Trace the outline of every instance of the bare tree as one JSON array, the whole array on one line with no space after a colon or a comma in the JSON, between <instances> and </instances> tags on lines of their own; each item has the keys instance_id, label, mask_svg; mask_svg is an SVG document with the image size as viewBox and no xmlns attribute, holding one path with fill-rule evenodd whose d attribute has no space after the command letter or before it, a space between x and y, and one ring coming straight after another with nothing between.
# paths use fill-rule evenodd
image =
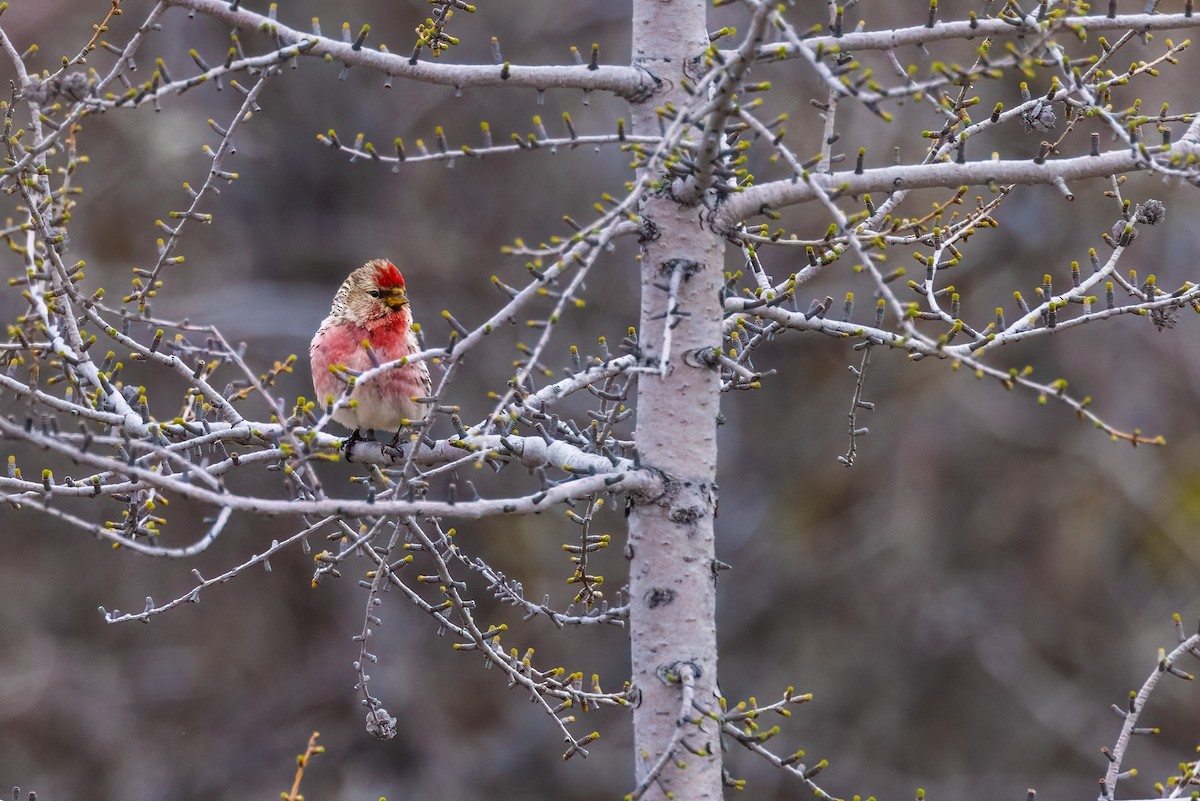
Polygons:
<instances>
[{"instance_id":1,"label":"bare tree","mask_svg":"<svg viewBox=\"0 0 1200 801\"><path fill-rule=\"evenodd\" d=\"M1137 87L1185 63L1187 44L1153 35L1196 27L1191 0L1179 11L1092 9L1078 2L992 3L944 19L935 1L915 26L852 24L856 4L809 9L745 0L731 10L738 26L715 29L703 0L633 0L629 64L610 65L597 44L566 66L510 64L493 38L493 64L453 64L456 26L473 5L439 0L404 54L373 47L369 25L331 37L260 4L206 0L164 0L148 7L135 31L113 44L106 35L129 5L114 0L88 40L50 69L0 27L0 41L16 75L7 107L3 187L12 201L9 292L22 299L3 349L1 438L37 448L37 464L11 456L0 489L11 510L44 515L133 553L189 560L214 545L234 515L284 516L290 532L217 576L193 570L194 585L171 601L148 599L139 612L103 611L107 622L151 621L288 550L317 546L314 586L365 562L362 623L353 647L353 680L371 735L394 737L397 719L371 685L384 604L402 599L428 615L436 629L536 701L565 742L563 757L586 756L599 735L578 718L597 708L626 707L633 719L635 765L626 798L714 799L739 782L725 769L725 747L749 749L819 796L841 792L816 783L825 762L775 748L765 717L810 700L789 688L770 701L726 702L718 688L716 590L724 567L715 553L721 394L769 386L771 371L758 368L788 332L816 332L846 343L854 377L843 465L853 467L863 444L869 357L939 360L1060 407L1117 440L1152 446L1162 439L1110 424L1066 384L1008 364L999 350L1092 323L1135 314L1166 331L1189 306L1200 312L1200 283L1163 287L1125 262L1137 239L1181 223L1141 176L1184 187L1200 186L1200 118L1194 110L1143 107ZM504 299L475 322L445 312L446 335L425 315L423 351L435 379L428 419L402 439L347 440L328 425L353 388L402 365L379 361L367 372L345 371L342 397L282 399L274 386L296 363L242 351L210 323L160 317L153 308L172 287L194 228L220 220L222 186L250 178L235 168L237 142L254 141L254 116L295 64L306 59L452 89L532 90L556 103L605 93L628 101L628 117L598 131L578 130L570 115L500 142L485 124L478 142L378 145L331 131L317 136L328 152L368 164L372 181L428 161L454 164L590 146L619 149L632 160L623 193L606 197L564 237L506 246L529 270L522 280L491 278ZM158 222L158 248L137 267L131 288L107 294L70 255L77 174L93 117L158 106L214 85L236 88L242 101L229 119L211 119L210 170L177 210ZM1038 184L1060 193L1060 224L1098 226L1070 214L1077 195L1104 194L1111 206L1092 248L1063 275L1005 273L1012 286L1034 285L1000 304L948 282L974 265L974 240L992 236L1008 203ZM462 546L451 523L548 511L567 515L571 595L538 599L487 557ZM627 628L633 658L629 676L591 676L538 661L507 628L478 613L487 596L558 627ZM639 323L618 343L568 349L558 332L575 315L616 247L633 238L639 243ZM455 380L488 352L494 331L527 316L536 335L479 420L462 420ZM1179 628L1179 643L1126 706L1100 797L1118 798L1127 744L1157 679L1200 645ZM165 54L150 75L133 70L191 15L217 20L234 33L227 53ZM903 105L937 121L894 157L867 147ZM184 501L206 509L206 529L192 542L174 536L164 504ZM797 134L772 102L805 82L821 88ZM610 546L622 547L630 571L610 597L592 561ZM602 507L625 504L629 537L618 545L594 526ZM347 492L329 489L321 471L331 461L355 482ZM1025 157L990 157L985 150L1016 137L1032 151ZM904 62L921 49L947 54L921 70ZM105 521L99 499L119 502L121 516ZM1186 762L1175 795L1192 783L1195 762ZM566 353L572 366L561 375L546 366ZM242 477L267 471L275 479L263 486ZM139 369L136 383L120 375L129 360ZM1136 47L1152 54L1126 65ZM913 279L897 262L917 261Z\"/></svg>"}]
</instances>

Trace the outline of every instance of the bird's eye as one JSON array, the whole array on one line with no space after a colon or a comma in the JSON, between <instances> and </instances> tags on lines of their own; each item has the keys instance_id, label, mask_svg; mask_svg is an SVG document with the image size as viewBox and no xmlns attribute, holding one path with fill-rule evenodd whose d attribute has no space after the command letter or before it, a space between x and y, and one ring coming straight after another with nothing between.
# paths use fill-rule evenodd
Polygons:
<instances>
[{"instance_id":1,"label":"bird's eye","mask_svg":"<svg viewBox=\"0 0 1200 801\"><path fill-rule=\"evenodd\" d=\"M373 298L377 298L381 297L380 291L376 290L369 290L368 295Z\"/></svg>"}]
</instances>

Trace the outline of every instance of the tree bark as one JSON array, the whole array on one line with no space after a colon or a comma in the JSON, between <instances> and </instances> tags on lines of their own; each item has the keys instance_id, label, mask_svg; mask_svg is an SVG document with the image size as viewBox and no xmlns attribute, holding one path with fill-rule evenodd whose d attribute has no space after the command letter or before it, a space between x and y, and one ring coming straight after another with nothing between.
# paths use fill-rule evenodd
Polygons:
<instances>
[{"instance_id":1,"label":"tree bark","mask_svg":"<svg viewBox=\"0 0 1200 801\"><path fill-rule=\"evenodd\" d=\"M635 773L639 785L658 767L646 798L721 799L722 769L716 722L703 718L695 708L687 709L681 723L682 676L694 677L694 702L705 709L715 709L717 669L714 556L716 432L720 387L718 372L700 357L720 348L724 240L703 223L702 207L682 205L665 193L651 196L640 207L643 224L641 299L639 337L645 369L638 382L636 441L641 465L660 471L665 479L663 495L638 500L629 517L631 677L641 696L634 713ZM658 132L656 108L670 101L682 108L687 97L679 86L686 65L702 53L708 44L704 0L633 0L633 63L662 83L653 97L632 107L634 131ZM662 760L666 748L675 752Z\"/></svg>"}]
</instances>

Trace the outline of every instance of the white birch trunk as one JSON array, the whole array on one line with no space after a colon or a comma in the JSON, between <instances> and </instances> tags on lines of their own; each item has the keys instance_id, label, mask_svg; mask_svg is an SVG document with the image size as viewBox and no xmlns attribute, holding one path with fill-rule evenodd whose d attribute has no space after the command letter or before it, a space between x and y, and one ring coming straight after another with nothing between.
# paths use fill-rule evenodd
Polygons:
<instances>
[{"instance_id":1,"label":"white birch trunk","mask_svg":"<svg viewBox=\"0 0 1200 801\"><path fill-rule=\"evenodd\" d=\"M646 223L642 254L642 293L639 335L646 367L661 367L669 293L653 284L668 285L678 268L678 310L685 313L671 332L666 375L641 374L638 384L636 439L642 465L662 471L667 480L665 493L657 499L639 501L629 520L632 678L642 697L634 713L636 777L641 784L672 741L678 746L646 794L645 798L718 799L722 796L721 752L714 720L684 724L682 742L671 739L679 725L683 689L677 677L686 668L695 674L695 700L706 709L714 709L717 672L713 520L716 502L716 423L720 389L718 372L689 357L694 351L719 349L724 240L701 224L702 207L686 207L665 196L654 196L642 205L641 214ZM632 108L635 133L658 132L657 108L672 99L682 108L686 96L678 86L686 62L702 53L707 44L704 0L633 0L633 61L663 82L659 93ZM691 721L701 717L691 708Z\"/></svg>"}]
</instances>

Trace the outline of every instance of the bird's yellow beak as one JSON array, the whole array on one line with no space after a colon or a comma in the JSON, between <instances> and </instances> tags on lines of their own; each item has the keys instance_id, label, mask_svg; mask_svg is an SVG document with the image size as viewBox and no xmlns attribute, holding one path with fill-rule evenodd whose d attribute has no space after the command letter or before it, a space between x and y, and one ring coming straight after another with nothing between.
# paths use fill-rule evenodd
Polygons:
<instances>
[{"instance_id":1,"label":"bird's yellow beak","mask_svg":"<svg viewBox=\"0 0 1200 801\"><path fill-rule=\"evenodd\" d=\"M408 300L406 295L402 289L396 289L383 295L381 299L388 308L394 311L408 304Z\"/></svg>"}]
</instances>

